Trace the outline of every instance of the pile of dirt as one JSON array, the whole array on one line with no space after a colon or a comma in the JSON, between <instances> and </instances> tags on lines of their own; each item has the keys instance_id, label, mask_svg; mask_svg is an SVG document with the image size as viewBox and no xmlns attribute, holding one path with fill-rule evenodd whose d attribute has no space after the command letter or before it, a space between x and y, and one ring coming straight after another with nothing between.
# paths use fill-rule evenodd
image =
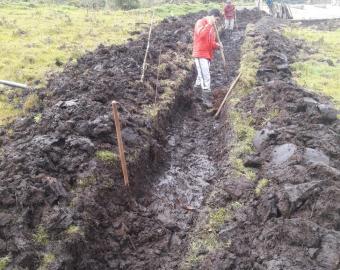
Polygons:
<instances>
[{"instance_id":1,"label":"pile of dirt","mask_svg":"<svg viewBox=\"0 0 340 270\"><path fill-rule=\"evenodd\" d=\"M131 181L131 189L134 194L145 189L151 184L147 175L158 169L165 157L161 150L169 123L173 112L187 103L182 90L189 87L193 76L191 59L192 28L195 21L206 13L199 13L185 16L179 19L175 18L166 19L155 28L147 61L148 64L144 83L140 82L141 69L147 42L147 34L142 34L139 39L120 46L99 46L97 50L79 58L76 64L67 66L64 72L56 75L49 83L46 89L38 93L41 101L41 111L37 111L17 121L5 129L1 129L0 186L0 257L10 256L11 262L8 269L36 269L43 264L44 258L52 254L55 259L50 264L51 269L103 269L114 268L115 260L125 245L131 245L124 233L124 227L116 217L129 208L127 192L123 186L118 157L107 154L104 149L117 154L114 124L111 115L111 100L118 100ZM156 87L158 92L157 103L155 104ZM123 235L117 234L120 228ZM111 257L104 258L109 253Z\"/></svg>"},{"instance_id":2,"label":"pile of dirt","mask_svg":"<svg viewBox=\"0 0 340 270\"><path fill-rule=\"evenodd\" d=\"M160 219L158 205L163 213L174 206L163 204L164 198L151 197L160 186L153 187L162 171L166 173L174 146L167 134L172 134L176 137L186 122L190 130L197 130L195 135L185 132L177 139L182 142L183 151L175 154L176 164L189 163L188 173L195 173L205 181L206 174L197 172L202 164L207 168L215 167L208 153L212 129L208 126L210 117L199 107L188 113L182 113L192 107L187 90L191 89L194 74L191 56L192 31L194 22L207 13L203 12L178 18L168 18L153 29L145 81L140 83L141 68L147 43L147 34L142 34L139 39L120 46L102 47L80 58L76 64L67 66L64 72L51 79L46 89L38 92L42 108L0 130L0 142L3 154L0 159L0 257L9 256L8 269L125 269L157 269L170 267L175 270L186 247L186 234L196 216L181 213L187 230L182 231L177 219L174 224ZM111 100L118 100L131 182L131 197L123 184L118 157L109 153L118 153L111 111ZM239 15L240 28L244 28L247 22L257 20L261 14L244 9ZM202 148L191 153L197 137ZM174 118L179 126L168 131ZM231 78L225 77L220 83L227 83ZM194 162L197 154L202 162ZM186 213L193 211L184 205ZM178 202L182 210L184 202Z\"/></svg>"},{"instance_id":3,"label":"pile of dirt","mask_svg":"<svg viewBox=\"0 0 340 270\"><path fill-rule=\"evenodd\" d=\"M297 86L292 79L290 66L301 43L295 43L282 36L280 26L272 18L264 18L256 24L255 31L249 34L254 36L255 47L262 47L264 51L261 61L261 67L257 73L257 87L239 102L237 107L254 118L256 133L254 140L255 153L244 158L244 165L253 169L256 173L256 183L231 174L223 180L222 189L214 199L224 206L237 202L242 206L235 210L232 219L227 221L217 231L220 242L227 244L211 252L192 269L305 269L339 269L340 265L340 152L340 120L336 118L339 113L332 105L329 99ZM269 112L276 111L266 125L262 125ZM229 144L227 150L233 146ZM259 106L259 100L263 105Z\"/></svg>"}]
</instances>

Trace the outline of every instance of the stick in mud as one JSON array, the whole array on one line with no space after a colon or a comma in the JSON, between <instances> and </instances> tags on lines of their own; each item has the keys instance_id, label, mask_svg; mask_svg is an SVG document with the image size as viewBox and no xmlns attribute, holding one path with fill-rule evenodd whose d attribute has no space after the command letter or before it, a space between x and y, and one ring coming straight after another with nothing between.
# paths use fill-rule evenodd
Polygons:
<instances>
[{"instance_id":1,"label":"stick in mud","mask_svg":"<svg viewBox=\"0 0 340 270\"><path fill-rule=\"evenodd\" d=\"M224 54L223 47L220 47L221 55L223 60L224 68L227 69L226 59ZM222 44L219 34L218 29L215 22L214 23L214 27L217 37L219 44Z\"/></svg>"},{"instance_id":2,"label":"stick in mud","mask_svg":"<svg viewBox=\"0 0 340 270\"><path fill-rule=\"evenodd\" d=\"M157 75L156 87L155 94L155 98L154 102L155 104L157 103L158 93L159 81L160 65L161 59L162 49L160 49L158 62Z\"/></svg>"},{"instance_id":3,"label":"stick in mud","mask_svg":"<svg viewBox=\"0 0 340 270\"><path fill-rule=\"evenodd\" d=\"M146 63L148 52L149 51L151 35L152 29L154 18L154 9L153 11L151 21L149 32L147 46L145 54L143 63L142 67L142 71L141 80L139 81L143 82L144 80L145 75Z\"/></svg>"},{"instance_id":4,"label":"stick in mud","mask_svg":"<svg viewBox=\"0 0 340 270\"><path fill-rule=\"evenodd\" d=\"M115 124L117 137L119 152L121 163L124 178L124 182L125 186L129 187L129 183L127 166L126 163L124 146L122 138L121 130L121 126L118 112L117 107L118 102L114 101L112 101L112 113Z\"/></svg>"},{"instance_id":5,"label":"stick in mud","mask_svg":"<svg viewBox=\"0 0 340 270\"><path fill-rule=\"evenodd\" d=\"M218 110L214 116L216 118L217 118L223 107L223 106L225 103L229 95L234 87L238 81L241 75L241 71L239 74L233 82L230 87L221 104L220 105Z\"/></svg>"}]
</instances>

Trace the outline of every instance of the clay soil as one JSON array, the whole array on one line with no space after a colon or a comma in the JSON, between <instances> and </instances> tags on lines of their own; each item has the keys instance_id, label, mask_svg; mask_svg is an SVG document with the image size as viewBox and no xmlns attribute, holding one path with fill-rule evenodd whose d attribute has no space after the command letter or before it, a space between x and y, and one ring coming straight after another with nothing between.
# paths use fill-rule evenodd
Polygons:
<instances>
[{"instance_id":1,"label":"clay soil","mask_svg":"<svg viewBox=\"0 0 340 270\"><path fill-rule=\"evenodd\" d=\"M339 269L340 239L340 170L340 123L328 99L314 94L293 84L289 66L299 45L287 40L276 30L281 28L272 18L261 18L259 12L244 10L238 13L239 25L231 40L223 39L229 70L224 71L218 52L212 66L215 107L237 74L241 58L240 51L247 23L256 23L255 31L249 34L257 37L256 45L265 49L257 76L257 83L250 95L243 98L237 106L251 113L255 120L254 126L258 131L254 140L255 154L244 157L244 162L256 172L256 182L236 177L226 177L224 161L232 147L229 139L234 136L228 123L229 112L227 107L220 119L215 120L198 99L199 93L192 89L195 73L191 57L192 30L194 22L207 13L190 14L184 17L167 19L154 28L145 81L140 83L141 67L147 42L147 34L143 33L134 40L120 46L101 47L84 56L51 79L47 88L38 92L41 102L39 110L1 130L0 185L0 257L9 256L10 260L7 269L113 269L180 269L189 247L189 240L204 208L208 194L222 183L219 194L224 194L223 204L240 201L245 205L216 231L223 242L227 238L231 244L206 253L193 269ZM118 100L131 184L129 189L124 187L118 157L102 158L103 151L118 153L111 112L111 100ZM260 98L267 108L277 107L280 113L264 126L260 125L267 110L254 105ZM256 183L263 178L270 179L269 184L259 196L255 194ZM42 114L41 122L33 120L38 113Z\"/></svg>"}]
</instances>

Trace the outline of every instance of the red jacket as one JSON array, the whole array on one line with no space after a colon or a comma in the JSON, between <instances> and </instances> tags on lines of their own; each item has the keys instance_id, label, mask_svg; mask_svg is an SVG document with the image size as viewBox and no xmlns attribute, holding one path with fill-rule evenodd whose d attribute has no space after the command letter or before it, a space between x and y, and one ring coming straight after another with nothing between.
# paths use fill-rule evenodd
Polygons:
<instances>
[{"instance_id":1,"label":"red jacket","mask_svg":"<svg viewBox=\"0 0 340 270\"><path fill-rule=\"evenodd\" d=\"M196 22L194 30L193 45L193 57L196 58L205 58L211 60L213 57L214 50L219 47L215 40L216 39L214 27L213 25L209 23L207 18L202 18Z\"/></svg>"},{"instance_id":2,"label":"red jacket","mask_svg":"<svg viewBox=\"0 0 340 270\"><path fill-rule=\"evenodd\" d=\"M226 4L224 10L224 17L227 19L231 19L235 18L235 6L232 4Z\"/></svg>"}]
</instances>

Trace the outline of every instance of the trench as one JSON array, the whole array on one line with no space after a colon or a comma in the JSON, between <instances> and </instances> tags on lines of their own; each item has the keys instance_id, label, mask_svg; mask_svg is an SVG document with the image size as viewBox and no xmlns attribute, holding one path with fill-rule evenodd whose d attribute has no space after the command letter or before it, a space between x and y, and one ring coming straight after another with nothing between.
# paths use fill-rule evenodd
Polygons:
<instances>
[{"instance_id":1,"label":"trench","mask_svg":"<svg viewBox=\"0 0 340 270\"><path fill-rule=\"evenodd\" d=\"M167 229L167 236L152 240L152 245L148 248L145 244L135 253L145 253L145 249L148 249L148 254L153 253L157 255L154 261L150 261L143 265L143 269L181 269L181 263L188 249L189 235L194 229L200 212L210 191L212 191L215 181L221 173L218 166L219 161L218 151L224 138L223 120L216 120L213 116L213 112L206 109L198 98L200 94L198 90L186 89L191 94L191 103L177 112L177 117L171 125L166 137L167 142L164 151L168 157L164 167L153 182L155 183L148 193L150 197L148 199L149 203L144 205L149 210L154 213L156 220ZM229 85L236 76L240 61L240 48L243 42L244 28L234 32L231 38L221 35L227 62L227 71L223 65L221 55L219 51L215 53L215 57L211 65L212 86L213 92L212 98L215 108L219 105Z\"/></svg>"}]
</instances>

